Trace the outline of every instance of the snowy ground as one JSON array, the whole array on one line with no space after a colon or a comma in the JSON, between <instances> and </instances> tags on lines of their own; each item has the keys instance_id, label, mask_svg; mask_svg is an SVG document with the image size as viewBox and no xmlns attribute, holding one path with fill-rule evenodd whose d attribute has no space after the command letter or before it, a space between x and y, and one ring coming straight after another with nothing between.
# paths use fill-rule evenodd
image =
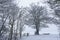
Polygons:
<instances>
[{"instance_id":1,"label":"snowy ground","mask_svg":"<svg viewBox=\"0 0 60 40\"><path fill-rule=\"evenodd\" d=\"M21 38L21 40L60 40L58 35L35 35L31 36L26 36Z\"/></svg>"}]
</instances>

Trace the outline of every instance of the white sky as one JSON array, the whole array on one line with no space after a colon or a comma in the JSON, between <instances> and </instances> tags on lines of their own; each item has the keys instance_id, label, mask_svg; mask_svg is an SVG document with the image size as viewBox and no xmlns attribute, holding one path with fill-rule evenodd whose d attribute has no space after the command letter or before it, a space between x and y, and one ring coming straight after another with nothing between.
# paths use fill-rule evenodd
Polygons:
<instances>
[{"instance_id":1,"label":"white sky","mask_svg":"<svg viewBox=\"0 0 60 40\"><path fill-rule=\"evenodd\" d=\"M48 7L48 5L46 4L47 5L41 3L45 0L16 0L17 5L20 7L22 6L25 7L29 6L29 4L37 2L40 2L40 5L42 5L46 7ZM49 28L45 28L40 31L42 33L49 33L54 34L58 34L58 28L54 25L50 24L52 25L49 25ZM35 30L30 28L31 27L27 27L26 25L26 28L24 32L26 32L27 34L27 32L31 34L33 34ZM49 9L50 8L48 8L48 9Z\"/></svg>"},{"instance_id":2,"label":"white sky","mask_svg":"<svg viewBox=\"0 0 60 40\"><path fill-rule=\"evenodd\" d=\"M14 2L18 3L18 6L23 6L24 7L29 6L29 4L37 2L42 2L47 0L17 0Z\"/></svg>"}]
</instances>

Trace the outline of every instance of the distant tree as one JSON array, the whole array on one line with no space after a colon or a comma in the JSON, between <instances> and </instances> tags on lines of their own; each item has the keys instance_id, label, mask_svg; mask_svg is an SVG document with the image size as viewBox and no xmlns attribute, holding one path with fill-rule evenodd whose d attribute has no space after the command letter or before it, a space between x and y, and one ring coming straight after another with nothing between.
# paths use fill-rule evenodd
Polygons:
<instances>
[{"instance_id":1,"label":"distant tree","mask_svg":"<svg viewBox=\"0 0 60 40\"><path fill-rule=\"evenodd\" d=\"M14 29L13 29L15 25L15 21L17 20L19 9L15 4L12 4L12 5L9 10L11 10L9 14L9 25L11 26L10 31L10 32L9 36L10 34L9 38L10 36L9 40L12 40L13 33ZM16 28L17 28L17 27L16 26Z\"/></svg>"},{"instance_id":2,"label":"distant tree","mask_svg":"<svg viewBox=\"0 0 60 40\"><path fill-rule=\"evenodd\" d=\"M55 8L54 7L55 15L56 16L59 18L57 24L58 26L59 24L58 28L59 32L59 37L60 35L60 4L57 4Z\"/></svg>"},{"instance_id":3,"label":"distant tree","mask_svg":"<svg viewBox=\"0 0 60 40\"><path fill-rule=\"evenodd\" d=\"M24 30L24 27L25 23L24 25L25 20L24 22L25 17L26 13L25 15L26 10L22 7L21 9L20 7L19 16L18 14L18 19L19 25L17 26L19 26L20 38L21 38L23 30Z\"/></svg>"},{"instance_id":4,"label":"distant tree","mask_svg":"<svg viewBox=\"0 0 60 40\"><path fill-rule=\"evenodd\" d=\"M33 26L31 27L36 29L36 30L35 34L38 35L39 35L39 30L41 30L41 28L47 28L48 27L47 23L52 23L51 20L52 19L54 18L49 17L47 11L44 7L38 5L32 4L30 8L26 8L26 11L27 9L29 13L27 14L29 15L26 15L25 25L26 24L30 26Z\"/></svg>"},{"instance_id":5,"label":"distant tree","mask_svg":"<svg viewBox=\"0 0 60 40\"><path fill-rule=\"evenodd\" d=\"M49 0L49 2L48 3L50 4L50 8L53 9L55 17L54 18L57 18L55 20L53 20L53 23L56 24L58 26L59 34L60 35L60 3L59 2L60 0L54 0L53 2L52 0ZM57 19L58 18L58 19Z\"/></svg>"}]
</instances>

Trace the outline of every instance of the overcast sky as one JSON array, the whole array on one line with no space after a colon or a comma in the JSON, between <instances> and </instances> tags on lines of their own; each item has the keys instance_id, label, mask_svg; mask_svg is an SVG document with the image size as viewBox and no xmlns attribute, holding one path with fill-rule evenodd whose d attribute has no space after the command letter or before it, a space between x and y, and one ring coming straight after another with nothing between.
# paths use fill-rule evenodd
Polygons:
<instances>
[{"instance_id":1,"label":"overcast sky","mask_svg":"<svg viewBox=\"0 0 60 40\"><path fill-rule=\"evenodd\" d=\"M20 7L22 6L25 7L29 6L29 4L33 3L40 2L40 6L41 5L47 6L48 7L45 7L49 9L48 5L46 4L41 3L44 1L47 1L45 0L16 0L17 5ZM54 25L50 24L52 25L49 25L49 28L45 28L40 31L42 33L49 33L54 34L58 34L58 28ZM27 26L26 27L26 28L24 32L26 32L27 34L27 32L31 34L33 34L35 30Z\"/></svg>"}]
</instances>

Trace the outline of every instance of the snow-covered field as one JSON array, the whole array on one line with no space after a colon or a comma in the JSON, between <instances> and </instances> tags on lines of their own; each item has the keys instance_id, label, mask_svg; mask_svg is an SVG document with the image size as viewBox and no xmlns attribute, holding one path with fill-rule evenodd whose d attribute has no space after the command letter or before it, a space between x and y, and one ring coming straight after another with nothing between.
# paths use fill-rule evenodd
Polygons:
<instances>
[{"instance_id":1,"label":"snow-covered field","mask_svg":"<svg viewBox=\"0 0 60 40\"><path fill-rule=\"evenodd\" d=\"M21 40L60 40L59 36L57 35L34 35L32 36L25 36L20 39Z\"/></svg>"}]
</instances>

